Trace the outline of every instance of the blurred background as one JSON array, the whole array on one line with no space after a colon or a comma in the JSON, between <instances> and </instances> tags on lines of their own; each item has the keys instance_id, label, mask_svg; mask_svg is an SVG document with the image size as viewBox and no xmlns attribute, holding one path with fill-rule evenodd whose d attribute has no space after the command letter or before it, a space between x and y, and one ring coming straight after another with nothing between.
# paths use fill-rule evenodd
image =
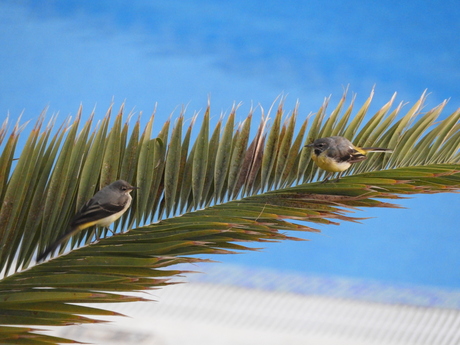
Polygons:
<instances>
[{"instance_id":1,"label":"blurred background","mask_svg":"<svg viewBox=\"0 0 460 345\"><path fill-rule=\"evenodd\" d=\"M48 118L58 113L58 124L69 115L75 115L81 104L86 117L95 109L96 117L102 118L111 103L117 110L124 101L126 112L142 113L145 121L156 107L156 133L168 117L178 115L182 107L187 107L186 118L191 119L195 112L202 114L210 97L213 118L217 120L222 113L228 114L233 104L242 102L236 118L243 119L251 107L259 105L268 110L279 95L286 96L285 109L291 111L298 100L300 118L318 110L325 98L331 96L329 111L333 109L348 86L348 100L356 93L356 109L364 102L375 86L375 95L370 114L380 108L397 92L396 102L406 102L406 111L428 90L427 110L449 98L443 117L460 107L460 21L460 4L456 1L394 1L364 2L355 0L339 1L219 1L213 0L179 1L117 0L16 1L2 0L0 4L0 119L32 121L25 129L26 133L43 110L47 109ZM355 215L371 218L360 223L320 227L321 234L300 234L307 242L288 242L264 245L262 252L210 257L223 263L192 268L207 273L188 277L191 283L217 285L268 292L351 299L367 302L460 310L460 257L459 196L455 194L415 196L398 203L407 209L362 210Z\"/></svg>"}]
</instances>

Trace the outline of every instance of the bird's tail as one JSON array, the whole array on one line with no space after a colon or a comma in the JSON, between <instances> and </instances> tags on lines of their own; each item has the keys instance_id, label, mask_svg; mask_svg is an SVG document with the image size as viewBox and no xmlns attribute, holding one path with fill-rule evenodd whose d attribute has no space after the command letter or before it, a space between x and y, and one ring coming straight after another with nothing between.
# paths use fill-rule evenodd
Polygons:
<instances>
[{"instance_id":1,"label":"bird's tail","mask_svg":"<svg viewBox=\"0 0 460 345\"><path fill-rule=\"evenodd\" d=\"M79 228L73 228L68 231L59 237L54 243L47 247L45 251L40 254L37 258L37 262L40 262L44 260L48 255L49 254L55 251L59 245L68 239L77 232L78 232Z\"/></svg>"},{"instance_id":2,"label":"bird's tail","mask_svg":"<svg viewBox=\"0 0 460 345\"><path fill-rule=\"evenodd\" d=\"M393 151L393 149L382 148L374 147L365 147L359 148L367 153L370 152L381 152L392 153Z\"/></svg>"}]
</instances>

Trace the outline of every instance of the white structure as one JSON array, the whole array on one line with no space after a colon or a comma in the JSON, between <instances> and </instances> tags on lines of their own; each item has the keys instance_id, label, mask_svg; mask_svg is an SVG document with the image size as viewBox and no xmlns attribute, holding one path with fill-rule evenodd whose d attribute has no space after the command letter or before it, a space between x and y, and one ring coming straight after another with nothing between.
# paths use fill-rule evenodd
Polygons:
<instances>
[{"instance_id":1,"label":"white structure","mask_svg":"<svg viewBox=\"0 0 460 345\"><path fill-rule=\"evenodd\" d=\"M189 283L175 285L151 292L156 302L129 303L113 305L111 309L129 316L128 318L112 318L112 323L57 328L52 334L94 344L211 345L276 345L280 344L345 345L400 345L404 344L449 345L460 344L460 291L451 292L431 289L415 289L381 285L381 289L389 291L378 293L377 282L366 285L361 281L315 277L304 277L267 271L252 271L231 266L219 265L202 269L208 273L188 276ZM223 277L228 280L239 276L240 284L234 285L211 282ZM297 292L299 282L303 282L305 291ZM273 281L277 277L280 283L277 287ZM261 287L254 286L257 281L261 283ZM357 296L359 290L367 292ZM372 302L372 290L375 298Z\"/></svg>"}]
</instances>

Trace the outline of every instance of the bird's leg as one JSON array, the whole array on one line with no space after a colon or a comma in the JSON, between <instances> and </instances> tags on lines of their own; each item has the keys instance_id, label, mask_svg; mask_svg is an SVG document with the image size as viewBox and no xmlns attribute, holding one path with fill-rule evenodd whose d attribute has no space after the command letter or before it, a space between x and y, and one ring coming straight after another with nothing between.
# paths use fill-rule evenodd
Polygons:
<instances>
[{"instance_id":1,"label":"bird's leg","mask_svg":"<svg viewBox=\"0 0 460 345\"><path fill-rule=\"evenodd\" d=\"M335 182L339 182L340 179L343 172L344 171L340 172L339 172L336 180L333 181Z\"/></svg>"},{"instance_id":2,"label":"bird's leg","mask_svg":"<svg viewBox=\"0 0 460 345\"><path fill-rule=\"evenodd\" d=\"M98 242L100 238L99 233L99 227L96 227L94 230L94 234L96 242Z\"/></svg>"},{"instance_id":3,"label":"bird's leg","mask_svg":"<svg viewBox=\"0 0 460 345\"><path fill-rule=\"evenodd\" d=\"M97 228L95 231L96 242L97 241L99 241L101 239L100 234ZM101 228L100 228L102 233L103 228L104 229L109 230L112 235L114 235L115 234L113 230L112 230L108 227L103 227Z\"/></svg>"},{"instance_id":4,"label":"bird's leg","mask_svg":"<svg viewBox=\"0 0 460 345\"><path fill-rule=\"evenodd\" d=\"M326 183L330 180L329 179L333 174L333 172L329 172L326 176L325 179L320 183L322 184Z\"/></svg>"}]
</instances>

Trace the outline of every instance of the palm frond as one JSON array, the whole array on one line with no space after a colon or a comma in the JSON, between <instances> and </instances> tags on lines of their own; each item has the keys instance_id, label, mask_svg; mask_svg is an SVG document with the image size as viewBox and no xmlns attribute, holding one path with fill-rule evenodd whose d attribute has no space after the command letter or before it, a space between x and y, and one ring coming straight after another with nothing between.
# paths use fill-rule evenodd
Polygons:
<instances>
[{"instance_id":1,"label":"palm frond","mask_svg":"<svg viewBox=\"0 0 460 345\"><path fill-rule=\"evenodd\" d=\"M107 315L105 310L84 308L73 303L134 301L141 299L124 294L130 291L140 291L169 284L171 278L181 273L166 267L179 263L201 261L196 255L233 252L254 249L245 243L297 239L284 231L318 231L302 222L332 224L342 221L358 221L349 212L359 207L398 207L378 199L396 199L404 194L450 192L460 188L460 111L438 121L445 103L421 115L426 94L403 116L401 104L391 111L395 96L364 124L374 92L353 117L354 99L347 108L345 94L330 116L326 117L329 99L325 101L315 116L304 116L298 129L299 107L286 115L281 101L275 112L273 121L269 122L270 112L264 113L255 134L250 136L253 112L234 130L237 107L232 110L224 126L220 119L214 130L210 130L210 105L192 144L195 117L184 133L184 114L180 115L172 127L170 120L165 123L157 137L152 138L153 114L142 132L139 118L129 134L129 123L123 124L123 106L110 127L111 109L92 131L93 114L78 132L82 109L73 121L69 120L52 134L52 124L43 129L43 115L34 127L17 161L12 157L21 131L18 124L14 127L0 157L0 177L1 197L0 224L1 264L6 276L1 282L0 321L9 325L53 325L96 321L79 315ZM33 258L67 229L70 218L95 191L119 177L139 187L131 207L124 217L114 225L115 235L109 237L104 229L88 229L73 238L70 248L93 241L95 235L102 240L30 268ZM377 154L349 171L350 176L334 184L313 183L324 174L311 163L309 150L302 147L317 138L332 135L344 135L359 146L375 145L394 148L395 153L390 156ZM6 123L0 131L0 139L6 138ZM10 329L0 330L0 337L6 337Z\"/></svg>"}]
</instances>

